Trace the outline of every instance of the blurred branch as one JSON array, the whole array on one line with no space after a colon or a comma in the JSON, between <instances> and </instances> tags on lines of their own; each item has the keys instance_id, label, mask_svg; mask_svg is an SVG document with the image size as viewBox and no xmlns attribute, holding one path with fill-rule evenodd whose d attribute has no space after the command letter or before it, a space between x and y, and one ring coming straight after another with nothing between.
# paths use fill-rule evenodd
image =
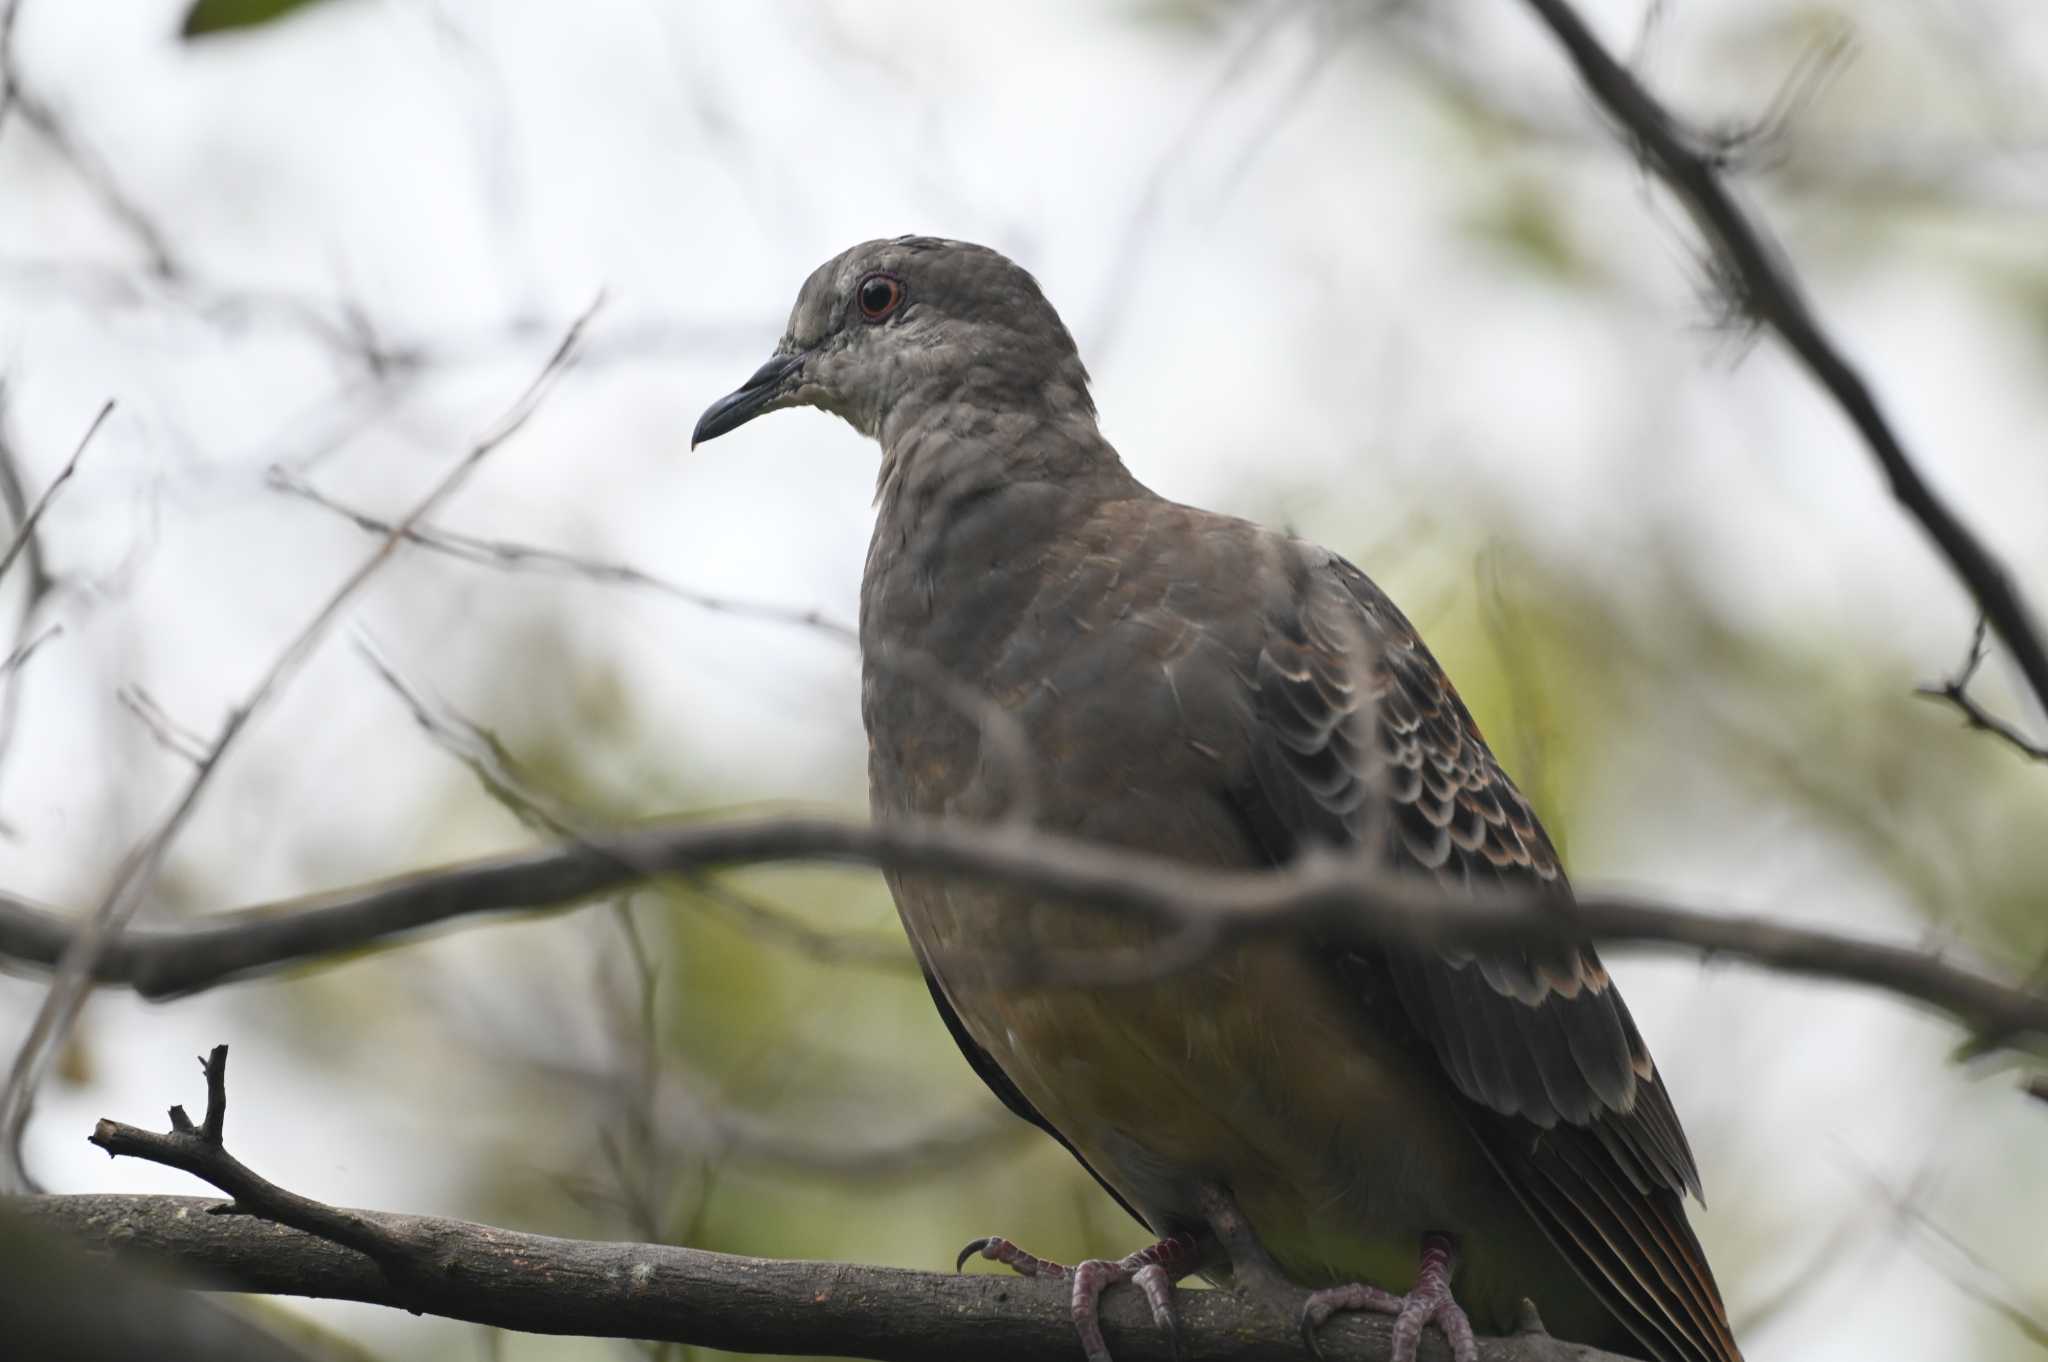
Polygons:
<instances>
[{"instance_id":1,"label":"blurred branch","mask_svg":"<svg viewBox=\"0 0 2048 1362\"><path fill-rule=\"evenodd\" d=\"M110 398L101 407L81 438L72 455L21 520L14 538L0 557L0 578L4 578L7 571L32 543L39 523L56 494L73 475L79 462L95 435L115 408L115 402Z\"/></svg>"},{"instance_id":2,"label":"blurred branch","mask_svg":"<svg viewBox=\"0 0 2048 1362\"><path fill-rule=\"evenodd\" d=\"M205 759L208 745L203 736L179 724L170 716L147 690L138 684L127 684L116 691L116 700L141 723L159 748L189 764L196 765Z\"/></svg>"},{"instance_id":3,"label":"blurred branch","mask_svg":"<svg viewBox=\"0 0 2048 1362\"><path fill-rule=\"evenodd\" d=\"M535 789L515 755L495 732L425 694L408 682L366 643L361 650L382 681L399 696L430 741L469 770L487 796L530 830L590 845L603 835L598 824L560 801ZM819 961L913 970L917 967L902 941L816 929L777 905L726 885L710 875L688 876L687 887L693 895L721 910L751 937L773 941Z\"/></svg>"},{"instance_id":4,"label":"blurred branch","mask_svg":"<svg viewBox=\"0 0 2048 1362\"><path fill-rule=\"evenodd\" d=\"M1275 36L1296 19L1314 15L1312 0L1271 0L1251 20L1173 137L1157 155L1124 222L1106 276L1108 283L1084 334L1097 364L1106 364L1119 339L1131 297L1148 256L1146 248L1163 205L1166 191L1176 178L1183 162L1203 144L1201 138L1226 95L1253 70L1256 62Z\"/></svg>"},{"instance_id":5,"label":"blurred branch","mask_svg":"<svg viewBox=\"0 0 2048 1362\"><path fill-rule=\"evenodd\" d=\"M854 628L819 611L719 596L686 587L625 563L586 557L561 550L462 534L422 524L404 528L403 538L415 546L475 564L512 571L527 571L651 591L710 612L810 629L849 643L857 637ZM390 521L336 500L288 469L274 466L269 475L270 485L278 491L339 515L366 532L387 536L400 530Z\"/></svg>"},{"instance_id":6,"label":"blurred branch","mask_svg":"<svg viewBox=\"0 0 2048 1362\"><path fill-rule=\"evenodd\" d=\"M17 671L46 643L62 635L64 631L62 625L53 623L38 633L24 640L8 653L4 660L0 660L0 681L8 678Z\"/></svg>"},{"instance_id":7,"label":"blurred branch","mask_svg":"<svg viewBox=\"0 0 2048 1362\"><path fill-rule=\"evenodd\" d=\"M1661 946L1705 956L1730 956L1777 971L1872 986L1944 1011L1990 1047L2048 1035L2048 992L2014 985L1929 952L1756 917L1727 916L1620 894L1586 893L1573 903L1497 892L1468 897L1355 858L1309 855L1285 870L1225 872L1006 824L910 819L874 824L794 817L745 821L656 823L550 847L407 875L332 894L216 915L198 927L110 937L94 976L157 997L196 992L232 979L361 947L455 917L566 905L643 879L770 862L824 862L939 874L1021 888L1072 904L1128 912L1163 929L1164 939L1143 952L994 960L962 955L948 967L1008 984L1107 987L1156 981L1231 944L1308 932L1342 944L1396 941L1427 948L1512 949L1577 940ZM21 900L0 899L0 957L47 968L78 931L64 915Z\"/></svg>"},{"instance_id":8,"label":"blurred branch","mask_svg":"<svg viewBox=\"0 0 2048 1362\"><path fill-rule=\"evenodd\" d=\"M54 296L58 301L112 308L153 308L184 313L204 324L231 332L262 326L296 334L355 365L377 384L416 377L427 371L496 362L561 333L565 320L523 311L483 325L408 337L389 337L378 328L365 304L347 293L286 286L251 285L202 275L185 265L171 278L96 261L59 256L0 255L0 287ZM695 316L654 314L609 321L603 335L586 341L578 362L587 367L680 356L727 356L735 345L750 344L765 326L781 326L779 317L711 323Z\"/></svg>"},{"instance_id":9,"label":"blurred branch","mask_svg":"<svg viewBox=\"0 0 2048 1362\"><path fill-rule=\"evenodd\" d=\"M1937 1221L1923 1206L1924 1179L1918 1179L1909 1187L1897 1190L1875 1173L1867 1176L1881 1203L1906 1227L1919 1232L1913 1246L1928 1266L1976 1304L2001 1318L2037 1349L2048 1349L2048 1315L2022 1303L2025 1293L1996 1264Z\"/></svg>"},{"instance_id":10,"label":"blurred branch","mask_svg":"<svg viewBox=\"0 0 2048 1362\"><path fill-rule=\"evenodd\" d=\"M358 651L386 686L406 705L416 723L434 745L457 760L472 773L487 796L533 832L585 841L575 816L532 788L514 757L495 732L464 717L445 704L428 697L398 674L367 639L358 639Z\"/></svg>"},{"instance_id":11,"label":"blurred branch","mask_svg":"<svg viewBox=\"0 0 2048 1362\"><path fill-rule=\"evenodd\" d=\"M19 558L27 575L27 585L16 626L15 642L0 667L0 765L11 748L19 719L22 692L14 676L43 645L62 634L62 626L54 623L37 630L44 608L54 595L57 583L48 570L39 521L61 487L71 478L89 443L114 406L110 399L96 416L66 464L33 504L29 503L18 449L8 435L5 385L0 385L0 496L15 526L15 535L0 563L0 577ZM0 24L12 23L11 10ZM0 832L12 832L1 821Z\"/></svg>"},{"instance_id":12,"label":"blurred branch","mask_svg":"<svg viewBox=\"0 0 2048 1362\"><path fill-rule=\"evenodd\" d=\"M1634 140L1637 153L1685 204L1714 245L1743 311L1774 328L1849 418L1884 472L1895 498L1923 526L2010 649L2039 703L2048 709L2048 648L2004 564L1926 482L1866 382L1819 324L1782 254L1735 201L1720 176L1725 152L1680 125L1600 44L1567 0L1527 0L1569 54L1590 92Z\"/></svg>"},{"instance_id":13,"label":"blurred branch","mask_svg":"<svg viewBox=\"0 0 2048 1362\"><path fill-rule=\"evenodd\" d=\"M1964 662L1957 672L1942 683L1918 687L1916 694L1951 705L1961 712L1970 727L1992 733L2023 755L2035 761L2048 761L2048 747L2034 742L2008 722L1991 713L1969 694L1969 688L1987 655L1987 621L1980 615Z\"/></svg>"},{"instance_id":14,"label":"blurred branch","mask_svg":"<svg viewBox=\"0 0 2048 1362\"><path fill-rule=\"evenodd\" d=\"M180 794L151 834L124 858L104 896L65 947L44 1000L17 1054L0 1097L0 1143L5 1143L6 1175L19 1186L31 1183L21 1159L21 1139L42 1072L64 1038L97 973L97 962L106 943L118 934L151 889L166 854L238 737L312 654L352 598L395 553L405 532L440 508L487 456L521 430L568 364L585 325L603 299L599 296L565 333L533 381L495 425L445 473L358 568L336 588L227 719Z\"/></svg>"},{"instance_id":15,"label":"blurred branch","mask_svg":"<svg viewBox=\"0 0 2048 1362\"><path fill-rule=\"evenodd\" d=\"M278 490L339 514L366 531L403 537L414 544L484 566L514 570L533 570L650 591L713 613L814 630L845 644L859 644L858 630L821 612L719 596L681 586L626 563L591 559L561 551L458 534L420 526L396 526L338 502L287 470L273 467L270 481ZM1036 809L1037 766L1019 719L991 697L964 683L925 652L872 641L862 650L865 664L927 690L979 729L1009 780L1006 817L1027 821ZM401 693L426 733L476 772L489 793L529 824L560 833L569 831L560 814L541 807L547 802L519 795L508 755L492 734L458 715L436 720L418 696L407 689L387 666L375 663L383 678Z\"/></svg>"},{"instance_id":16,"label":"blurred branch","mask_svg":"<svg viewBox=\"0 0 2048 1362\"><path fill-rule=\"evenodd\" d=\"M1068 1281L989 1275L936 1274L838 1263L764 1260L676 1247L567 1240L456 1221L334 1208L275 1186L233 1157L223 1144L225 1045L204 1060L209 1106L199 1125L174 1106L167 1134L101 1120L90 1139L104 1150L191 1172L233 1198L231 1206L187 1196L39 1196L12 1203L27 1220L71 1235L121 1260L177 1267L226 1289L357 1300L530 1332L677 1341L733 1351L846 1356L925 1362L980 1356L1066 1361L1075 1350ZM1181 1292L1178 1340L1156 1329L1138 1292L1120 1291L1103 1298L1103 1324L1120 1362L1298 1362L1302 1343L1295 1320L1270 1316L1229 1291ZM1348 1314L1326 1327L1319 1340L1329 1357L1374 1362L1390 1356L1391 1320ZM1620 1362L1613 1355L1535 1335L1479 1341L1482 1362Z\"/></svg>"},{"instance_id":17,"label":"blurred branch","mask_svg":"<svg viewBox=\"0 0 2048 1362\"><path fill-rule=\"evenodd\" d=\"M1955 1262L1938 1261L1929 1256L1930 1264L1965 1295L2006 1322L2036 1349L2048 1350L2048 1314L2020 1303L2021 1289L1984 1256L1934 1220L1915 1204L1901 1205L1901 1211L1922 1230L1925 1238L1948 1250Z\"/></svg>"},{"instance_id":18,"label":"blurred branch","mask_svg":"<svg viewBox=\"0 0 2048 1362\"><path fill-rule=\"evenodd\" d=\"M87 189L98 198L110 217L136 242L146 256L151 272L164 279L178 278L183 271L162 230L114 176L109 167L87 148L51 105L25 87L16 57L15 37L22 0L8 0L0 15L0 131L11 113L37 132Z\"/></svg>"}]
</instances>

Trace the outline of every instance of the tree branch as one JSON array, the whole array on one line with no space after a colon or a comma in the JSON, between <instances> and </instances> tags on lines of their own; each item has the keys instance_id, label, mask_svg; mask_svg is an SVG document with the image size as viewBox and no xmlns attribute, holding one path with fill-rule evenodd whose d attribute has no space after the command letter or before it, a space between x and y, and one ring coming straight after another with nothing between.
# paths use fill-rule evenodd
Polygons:
<instances>
[{"instance_id":1,"label":"tree branch","mask_svg":"<svg viewBox=\"0 0 2048 1362\"><path fill-rule=\"evenodd\" d=\"M1987 622L1980 616L1964 662L1957 672L1942 682L1918 687L1915 694L1951 705L1962 714L1969 727L1993 734L2022 755L2034 761L2048 761L2048 746L2033 741L2009 722L1992 713L1970 694L1969 688L1987 655Z\"/></svg>"},{"instance_id":2,"label":"tree branch","mask_svg":"<svg viewBox=\"0 0 2048 1362\"><path fill-rule=\"evenodd\" d=\"M1925 480L1862 377L1817 321L1781 251L1736 203L1720 176L1721 152L1705 146L1652 97L1634 77L1603 48L1567 0L1527 0L1568 53L1589 91L1634 140L1641 158L1687 206L1717 251L1745 312L1773 327L1841 408L1878 462L1896 499L1922 525L2009 648L2039 703L2048 709L2048 647L2004 564Z\"/></svg>"},{"instance_id":3,"label":"tree branch","mask_svg":"<svg viewBox=\"0 0 2048 1362\"><path fill-rule=\"evenodd\" d=\"M524 392L406 514L376 549L336 588L278 656L241 704L233 709L179 795L148 836L123 858L98 906L84 921L54 970L50 987L13 1061L0 1096L0 1171L6 1182L27 1186L31 1181L21 1158L21 1140L42 1072L63 1039L96 973L96 961L106 941L119 933L152 887L170 846L186 824L209 783L251 720L261 713L312 654L353 597L399 549L406 531L429 519L487 457L525 426L556 379L566 368L586 323L603 300L601 294L568 330Z\"/></svg>"},{"instance_id":4,"label":"tree branch","mask_svg":"<svg viewBox=\"0 0 2048 1362\"><path fill-rule=\"evenodd\" d=\"M568 905L642 880L772 862L823 862L939 874L1026 889L1070 904L1131 912L1167 930L1165 947L1133 956L1045 956L1024 960L953 958L947 968L1007 982L1103 987L1153 981L1229 943L1306 932L1357 945L1395 940L1424 947L1519 948L1571 939L1668 947L1706 956L1723 955L1782 972L1869 985L1942 1010L1989 1047L2048 1034L2048 993L2009 983L1929 951L1753 917L1726 916L1623 894L1586 893L1573 904L1499 892L1467 897L1352 857L1311 856L1284 870L1225 872L1017 827L914 819L871 825L828 819L794 817L725 822L664 822L399 877L336 893L217 914L190 929L127 932L106 942L96 976L155 998L176 996L389 939L458 917ZM68 917L39 905L0 897L0 957L48 969L77 930Z\"/></svg>"},{"instance_id":5,"label":"tree branch","mask_svg":"<svg viewBox=\"0 0 2048 1362\"><path fill-rule=\"evenodd\" d=\"M670 1341L737 1352L853 1356L896 1362L954 1362L970 1355L1065 1362L1078 1355L1064 1284L985 1273L962 1275L830 1262L753 1258L664 1245L563 1239L451 1219L353 1210L436 1261L434 1271L401 1291L370 1258L315 1236L247 1215L222 1215L219 1199L172 1195L76 1194L11 1198L4 1203L22 1219L68 1235L120 1262L197 1277L214 1289L365 1302L532 1333ZM1263 1317L1227 1292L1191 1290L1179 1294L1184 1362L1302 1362L1301 1341L1291 1326ZM1101 1302L1105 1333L1118 1362L1169 1362L1171 1355L1135 1291L1111 1290ZM1388 1356L1386 1320L1343 1314L1325 1325L1318 1338L1331 1362L1380 1362ZM1623 1362L1609 1353L1541 1337L1478 1340L1482 1362ZM1447 1357L1432 1334L1422 1344L1425 1362Z\"/></svg>"},{"instance_id":6,"label":"tree branch","mask_svg":"<svg viewBox=\"0 0 2048 1362\"><path fill-rule=\"evenodd\" d=\"M55 496L74 474L80 461L96 434L115 408L115 401L109 398L99 409L76 446L72 455L20 520L16 534L4 552L0 552L0 578L4 578L7 571L21 554L34 542L37 527Z\"/></svg>"},{"instance_id":7,"label":"tree branch","mask_svg":"<svg viewBox=\"0 0 2048 1362\"><path fill-rule=\"evenodd\" d=\"M746 1352L829 1354L901 1362L948 1362L969 1355L1064 1362L1076 1353L1067 1282L989 1274L951 1275L845 1264L747 1258L673 1246L569 1240L444 1219L341 1209L280 1189L232 1157L223 1142L226 1046L202 1061L208 1085L208 1114L198 1126L173 1107L171 1131L158 1134L102 1119L91 1140L109 1151L192 1172L234 1198L231 1205L190 1197L117 1195L34 1196L10 1203L22 1217L128 1261L199 1278L221 1289L356 1300L530 1332L669 1341ZM1180 1294L1182 1362L1299 1362L1302 1346L1294 1320L1273 1317L1228 1291L1193 1291ZM1119 1362L1165 1362L1176 1355L1171 1340L1155 1328L1139 1293L1125 1289L1104 1297L1102 1323ZM1346 1314L1318 1333L1327 1357L1378 1362L1389 1357L1391 1320ZM1613 1355L1534 1334L1479 1341L1482 1362L1620 1362ZM1444 1355L1432 1339L1423 1356Z\"/></svg>"}]
</instances>

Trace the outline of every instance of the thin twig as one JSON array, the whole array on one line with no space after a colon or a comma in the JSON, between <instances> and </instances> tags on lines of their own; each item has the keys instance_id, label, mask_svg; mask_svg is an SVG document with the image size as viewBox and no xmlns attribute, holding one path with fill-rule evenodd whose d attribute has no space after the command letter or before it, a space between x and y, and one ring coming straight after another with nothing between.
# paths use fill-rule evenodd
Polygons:
<instances>
[{"instance_id":1,"label":"thin twig","mask_svg":"<svg viewBox=\"0 0 2048 1362\"><path fill-rule=\"evenodd\" d=\"M8 117L15 109L18 101L17 70L14 53L14 45L18 18L22 0L5 0L4 8L0 8L0 131L3 131Z\"/></svg>"},{"instance_id":2,"label":"thin twig","mask_svg":"<svg viewBox=\"0 0 2048 1362\"><path fill-rule=\"evenodd\" d=\"M16 672L45 644L63 635L64 631L62 624L52 623L36 634L17 645L0 663L0 680L10 677Z\"/></svg>"},{"instance_id":3,"label":"thin twig","mask_svg":"<svg viewBox=\"0 0 2048 1362\"><path fill-rule=\"evenodd\" d=\"M14 45L21 0L9 0L0 15L0 128L10 113L37 132L80 181L100 201L110 217L134 239L147 258L152 273L166 280L179 278L183 267L171 250L166 235L97 155L89 150L50 104L25 88Z\"/></svg>"},{"instance_id":4,"label":"thin twig","mask_svg":"<svg viewBox=\"0 0 2048 1362\"><path fill-rule=\"evenodd\" d=\"M2048 709L2048 647L2005 565L1925 480L1864 379L1819 324L1781 251L1735 200L1721 178L1718 154L1681 126L1597 40L1568 0L1527 0L1571 57L1589 91L1634 140L1639 155L1688 207L1716 250L1746 312L1774 328L1849 418L1881 468L1896 499L1926 530L2012 653L2039 703Z\"/></svg>"},{"instance_id":5,"label":"thin twig","mask_svg":"<svg viewBox=\"0 0 2048 1362\"><path fill-rule=\"evenodd\" d=\"M158 747L188 763L196 765L205 759L208 744L202 736L178 724L142 685L130 684L119 688L116 693L116 700L143 725Z\"/></svg>"},{"instance_id":6,"label":"thin twig","mask_svg":"<svg viewBox=\"0 0 2048 1362\"><path fill-rule=\"evenodd\" d=\"M207 1102L201 1123L195 1126L181 1104L169 1108L170 1131L158 1134L103 1118L97 1123L89 1141L114 1157L129 1156L188 1172L234 1197L231 1208L215 1208L216 1212L249 1214L303 1231L367 1255L383 1264L398 1265L408 1260L409 1245L376 1219L327 1206L277 1187L249 1169L224 1148L226 1103L225 1074L228 1046L217 1045L199 1062L206 1081Z\"/></svg>"},{"instance_id":7,"label":"thin twig","mask_svg":"<svg viewBox=\"0 0 2048 1362\"><path fill-rule=\"evenodd\" d=\"M405 530L404 537L409 544L475 564L516 571L527 571L647 590L713 613L810 629L849 643L855 640L855 628L819 611L719 596L678 584L629 564L593 558L549 548L500 539L480 538L421 524ZM397 528L389 521L335 499L286 468L274 467L268 476L272 488L339 515L370 534L390 535Z\"/></svg>"},{"instance_id":8,"label":"thin twig","mask_svg":"<svg viewBox=\"0 0 2048 1362\"><path fill-rule=\"evenodd\" d=\"M1970 728L1992 733L2024 756L2036 761L2048 761L2048 746L2034 742L2010 723L1987 710L1968 691L1988 652L1987 639L1988 622L1980 615L1964 662L1956 673L1941 683L1917 686L1915 694L1951 705L1963 715Z\"/></svg>"},{"instance_id":9,"label":"thin twig","mask_svg":"<svg viewBox=\"0 0 2048 1362\"><path fill-rule=\"evenodd\" d=\"M480 538L419 525L402 532L408 543L479 565L510 570L530 570L653 592L709 612L810 629L847 643L858 642L856 630L818 611L724 597L685 587L634 566L511 541ZM958 679L929 655L913 649L870 643L862 653L868 665L928 691L956 713L969 720L991 747L995 765L1007 776L1005 815L1014 821L1029 821L1037 809L1038 769L1020 720L991 697ZM388 522L333 499L286 469L272 468L270 479L277 490L338 514L365 531L389 535L400 531Z\"/></svg>"},{"instance_id":10,"label":"thin twig","mask_svg":"<svg viewBox=\"0 0 2048 1362\"><path fill-rule=\"evenodd\" d=\"M0 579L4 579L6 573L33 540L38 525L58 491L71 479L80 461L96 434L115 408L114 399L108 399L97 412L65 465L46 487L21 522L13 539L4 552L0 552Z\"/></svg>"},{"instance_id":11,"label":"thin twig","mask_svg":"<svg viewBox=\"0 0 2048 1362\"><path fill-rule=\"evenodd\" d=\"M31 1183L22 1160L21 1143L35 1089L48 1062L68 1032L94 977L96 960L106 941L119 932L152 888L164 858L239 735L262 712L311 655L354 596L395 553L405 531L433 513L456 491L483 460L524 426L568 363L584 328L602 301L601 294L567 331L534 380L495 425L431 489L360 566L343 581L284 650L241 705L232 710L212 746L156 829L123 860L102 900L69 943L46 996L16 1056L0 1101L0 1143L5 1143L7 1174L18 1186Z\"/></svg>"},{"instance_id":12,"label":"thin twig","mask_svg":"<svg viewBox=\"0 0 2048 1362\"><path fill-rule=\"evenodd\" d=\"M5 663L0 665L0 767L4 764L17 732L23 690L15 681L16 674L42 645L61 635L62 626L53 624L36 633L44 609L56 592L57 582L48 570L43 535L38 531L21 538L20 554L27 580L17 620L14 645ZM31 512L18 446L8 435L5 385L0 383L0 494L19 537L28 526ZM14 8L0 14L0 30L13 23ZM12 836L12 828L0 819L0 834ZM8 40L6 32L0 32L0 50ZM54 493L54 483L44 499ZM4 109L0 109L0 121L4 121Z\"/></svg>"},{"instance_id":13,"label":"thin twig","mask_svg":"<svg viewBox=\"0 0 2048 1362\"><path fill-rule=\"evenodd\" d=\"M1311 9L1310 0L1272 0L1253 18L1171 140L1159 151L1125 220L1106 275L1108 282L1085 334L1096 363L1103 364L1115 348L1136 282L1140 277L1152 228L1179 164L1201 143L1197 140L1225 95L1250 72L1263 49L1288 23Z\"/></svg>"},{"instance_id":14,"label":"thin twig","mask_svg":"<svg viewBox=\"0 0 2048 1362\"><path fill-rule=\"evenodd\" d=\"M581 818L532 788L515 758L494 732L462 716L444 703L433 699L402 677L367 638L358 639L358 651L382 681L402 700L427 738L469 770L487 795L526 827L546 835L586 841Z\"/></svg>"},{"instance_id":15,"label":"thin twig","mask_svg":"<svg viewBox=\"0 0 2048 1362\"><path fill-rule=\"evenodd\" d=\"M419 727L434 744L469 769L486 795L529 829L589 846L617 831L536 790L513 754L494 732L427 695L363 640L358 645L369 664L409 709ZM916 968L901 942L817 930L779 907L705 875L688 877L687 887L696 897L725 910L749 934L779 942L819 961ZM640 876L657 873L641 867Z\"/></svg>"}]
</instances>

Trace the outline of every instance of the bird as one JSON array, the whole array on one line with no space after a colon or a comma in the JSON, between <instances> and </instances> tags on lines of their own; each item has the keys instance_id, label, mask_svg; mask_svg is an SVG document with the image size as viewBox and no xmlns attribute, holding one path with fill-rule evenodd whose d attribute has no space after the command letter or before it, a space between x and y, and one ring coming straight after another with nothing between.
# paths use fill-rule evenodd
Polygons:
<instances>
[{"instance_id":1,"label":"bird","mask_svg":"<svg viewBox=\"0 0 2048 1362\"><path fill-rule=\"evenodd\" d=\"M1279 869L1315 853L1350 855L1363 873L1411 874L1452 894L1503 891L1564 903L1572 893L1554 845L1412 624L1366 574L1339 555L1289 533L1169 500L1140 483L1103 435L1077 344L1031 273L992 248L930 236L856 244L809 274L771 357L695 424L692 448L780 408L809 407L836 414L882 449L859 608L872 815L994 822L1022 808L1035 829L1220 870ZM1157 1241L1123 1259L1060 1265L993 1235L967 1249L1028 1275L1071 1277L1077 1329L1089 1362L1108 1362L1096 1302L1107 1287L1133 1279L1169 1330L1173 1282L1198 1273L1228 1285L1241 1265L1218 1257L1216 1205L1232 1207L1270 1264L1301 1290L1304 1339L1338 1309L1393 1314L1396 1362L1411 1362L1426 1328L1440 1330L1459 1362L1476 1360L1475 1332L1510 1333L1533 1305L1552 1336L1655 1362L1741 1362L1720 1293L1682 1202L1702 1193L1695 1159L1651 1052L1591 943L1484 952L1321 940L1311 932L1220 948L1171 976L1118 988L1020 987L960 969L961 959L1158 948L1164 927L995 885L904 868L885 875L937 1009L972 1069L1010 1110L1061 1144Z\"/></svg>"}]
</instances>

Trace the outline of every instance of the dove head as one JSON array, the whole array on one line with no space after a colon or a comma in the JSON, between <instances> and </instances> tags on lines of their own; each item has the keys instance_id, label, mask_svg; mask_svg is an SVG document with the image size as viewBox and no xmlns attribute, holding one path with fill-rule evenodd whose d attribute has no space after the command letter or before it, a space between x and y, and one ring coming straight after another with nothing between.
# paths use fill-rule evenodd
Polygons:
<instances>
[{"instance_id":1,"label":"dove head","mask_svg":"<svg viewBox=\"0 0 2048 1362\"><path fill-rule=\"evenodd\" d=\"M1030 432L1100 445L1087 376L1071 336L1031 275L1004 256L983 246L922 236L864 242L825 262L804 281L783 337L769 360L737 390L709 406L696 425L692 445L718 437L767 412L798 405L830 411L882 444L888 464L939 438L1001 448L1018 443Z\"/></svg>"}]
</instances>

